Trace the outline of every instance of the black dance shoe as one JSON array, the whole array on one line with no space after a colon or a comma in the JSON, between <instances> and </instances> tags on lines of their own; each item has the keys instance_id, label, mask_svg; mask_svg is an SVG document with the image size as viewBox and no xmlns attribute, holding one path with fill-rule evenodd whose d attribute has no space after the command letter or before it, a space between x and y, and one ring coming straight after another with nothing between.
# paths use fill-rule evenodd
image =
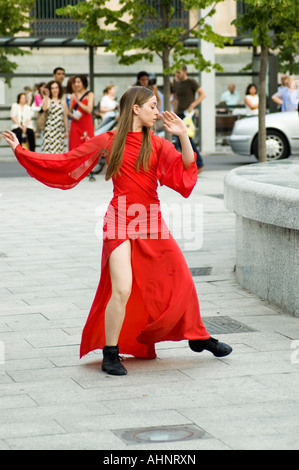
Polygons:
<instances>
[{"instance_id":1,"label":"black dance shoe","mask_svg":"<svg viewBox=\"0 0 299 470\"><path fill-rule=\"evenodd\" d=\"M215 339L211 337L209 339L203 340L189 340L189 345L190 349L196 352L202 352L203 350L207 350L213 353L214 356L219 357L223 357L229 355L232 351L232 347L224 343L220 342L216 339Z\"/></svg>"},{"instance_id":2,"label":"black dance shoe","mask_svg":"<svg viewBox=\"0 0 299 470\"><path fill-rule=\"evenodd\" d=\"M119 356L119 350L118 345L116 346L105 346L103 349L103 355L102 370L106 372L111 375L121 376L122 375L126 375L127 371L120 361L123 359Z\"/></svg>"}]
</instances>

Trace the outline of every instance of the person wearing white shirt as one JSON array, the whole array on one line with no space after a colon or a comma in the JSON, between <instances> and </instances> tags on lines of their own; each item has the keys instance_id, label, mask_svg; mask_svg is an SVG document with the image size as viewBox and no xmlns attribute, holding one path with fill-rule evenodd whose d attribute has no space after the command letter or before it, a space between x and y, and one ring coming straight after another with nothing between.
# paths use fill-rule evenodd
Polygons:
<instances>
[{"instance_id":1,"label":"person wearing white shirt","mask_svg":"<svg viewBox=\"0 0 299 470\"><path fill-rule=\"evenodd\" d=\"M116 114L116 111L118 104L114 96L116 91L114 85L108 85L105 89L103 98L101 99L100 106L100 113L102 117L103 122L107 121L108 119L115 118Z\"/></svg>"},{"instance_id":2,"label":"person wearing white shirt","mask_svg":"<svg viewBox=\"0 0 299 470\"><path fill-rule=\"evenodd\" d=\"M239 94L235 89L235 84L231 83L228 86L228 90L222 93L221 98L221 103L225 103L228 106L235 106L238 104L239 104L240 99L240 95Z\"/></svg>"},{"instance_id":3,"label":"person wearing white shirt","mask_svg":"<svg viewBox=\"0 0 299 470\"><path fill-rule=\"evenodd\" d=\"M13 123L11 129L16 135L21 146L22 146L24 136L27 136L29 146L29 150L35 152L35 136L33 128L32 117L32 110L30 106L26 102L26 93L19 93L17 97L17 102L12 105L10 113L10 116Z\"/></svg>"},{"instance_id":4,"label":"person wearing white shirt","mask_svg":"<svg viewBox=\"0 0 299 470\"><path fill-rule=\"evenodd\" d=\"M296 78L292 76L288 78L287 86L280 89L272 96L272 100L281 106L281 111L283 112L294 111L298 111L299 95L299 91L296 85Z\"/></svg>"},{"instance_id":5,"label":"person wearing white shirt","mask_svg":"<svg viewBox=\"0 0 299 470\"><path fill-rule=\"evenodd\" d=\"M246 114L248 116L253 116L258 115L259 101L259 97L257 93L257 88L255 84L251 84L247 86L245 100Z\"/></svg>"}]
</instances>

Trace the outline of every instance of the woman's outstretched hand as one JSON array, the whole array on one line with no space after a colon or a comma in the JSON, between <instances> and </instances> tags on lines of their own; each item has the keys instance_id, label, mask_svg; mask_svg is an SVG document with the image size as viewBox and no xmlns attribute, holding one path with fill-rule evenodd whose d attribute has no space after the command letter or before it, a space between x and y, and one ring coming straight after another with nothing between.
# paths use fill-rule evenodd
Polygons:
<instances>
[{"instance_id":1,"label":"woman's outstretched hand","mask_svg":"<svg viewBox=\"0 0 299 470\"><path fill-rule=\"evenodd\" d=\"M166 130L170 132L170 133L178 136L180 135L187 134L187 129L184 123L174 112L164 111L162 116L161 114L161 119L162 119Z\"/></svg>"},{"instance_id":2,"label":"woman's outstretched hand","mask_svg":"<svg viewBox=\"0 0 299 470\"><path fill-rule=\"evenodd\" d=\"M14 153L16 148L18 144L19 146L19 142L15 134L11 131L7 130L8 131L4 131L2 134L4 138L13 151Z\"/></svg>"},{"instance_id":3,"label":"woman's outstretched hand","mask_svg":"<svg viewBox=\"0 0 299 470\"><path fill-rule=\"evenodd\" d=\"M186 126L182 119L181 119L173 112L165 111L160 117L163 121L165 129L171 133L178 136L180 141L181 151L184 168L187 169L194 161L195 155L192 148L188 135Z\"/></svg>"}]
</instances>

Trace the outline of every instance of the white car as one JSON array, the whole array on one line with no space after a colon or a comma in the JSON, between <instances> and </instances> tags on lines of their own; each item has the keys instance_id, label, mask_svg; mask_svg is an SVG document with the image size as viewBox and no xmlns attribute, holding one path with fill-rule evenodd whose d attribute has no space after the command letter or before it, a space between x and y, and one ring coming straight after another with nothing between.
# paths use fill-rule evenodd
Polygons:
<instances>
[{"instance_id":1,"label":"white car","mask_svg":"<svg viewBox=\"0 0 299 470\"><path fill-rule=\"evenodd\" d=\"M299 119L298 112L295 111L291 112L279 112L266 115L266 119L267 139L266 143L267 147L267 160L276 160L286 158L292 154L299 153ZM239 119L235 123L229 141L231 147L234 153L251 156L253 154L258 160L258 116L253 116Z\"/></svg>"}]
</instances>

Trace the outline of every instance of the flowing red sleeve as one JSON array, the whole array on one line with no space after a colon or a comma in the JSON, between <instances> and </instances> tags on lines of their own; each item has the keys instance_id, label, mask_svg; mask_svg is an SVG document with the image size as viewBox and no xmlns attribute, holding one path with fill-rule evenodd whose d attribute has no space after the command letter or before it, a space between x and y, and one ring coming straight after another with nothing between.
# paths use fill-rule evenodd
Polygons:
<instances>
[{"instance_id":1,"label":"flowing red sleeve","mask_svg":"<svg viewBox=\"0 0 299 470\"><path fill-rule=\"evenodd\" d=\"M112 133L109 132L95 137L76 148L68 152L61 154L50 154L33 152L23 149L19 144L15 150L15 155L19 162L26 170L29 175L44 184L51 187L65 190L73 188L83 179L87 176L96 164L99 158L103 155L107 156L111 142Z\"/></svg>"},{"instance_id":2,"label":"flowing red sleeve","mask_svg":"<svg viewBox=\"0 0 299 470\"><path fill-rule=\"evenodd\" d=\"M197 181L197 175L196 154L194 154L194 160L186 170L183 164L181 153L177 151L172 143L168 140L155 137L155 143L158 150L159 160L157 174L160 184L171 188L180 193L185 198L189 197Z\"/></svg>"}]
</instances>

